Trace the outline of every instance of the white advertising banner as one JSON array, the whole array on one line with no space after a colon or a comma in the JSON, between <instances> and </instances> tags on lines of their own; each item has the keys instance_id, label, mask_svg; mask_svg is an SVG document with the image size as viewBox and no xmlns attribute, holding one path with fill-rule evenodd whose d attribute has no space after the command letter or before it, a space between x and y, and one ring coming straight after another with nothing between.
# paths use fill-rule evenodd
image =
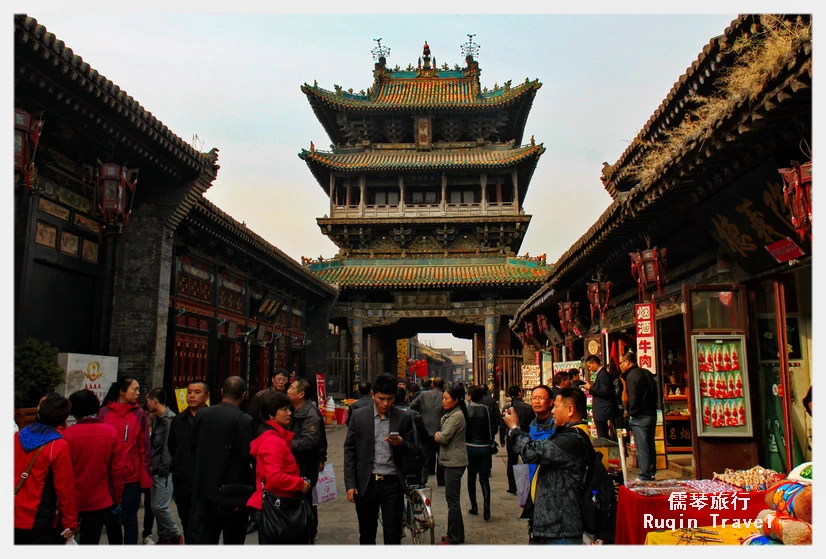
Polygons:
<instances>
[{"instance_id":1,"label":"white advertising banner","mask_svg":"<svg viewBox=\"0 0 826 559\"><path fill-rule=\"evenodd\" d=\"M117 380L118 362L118 357L69 353L58 353L58 363L65 372L65 381L57 386L55 391L67 397L75 391L87 389L95 393L102 402L111 384Z\"/></svg>"}]
</instances>

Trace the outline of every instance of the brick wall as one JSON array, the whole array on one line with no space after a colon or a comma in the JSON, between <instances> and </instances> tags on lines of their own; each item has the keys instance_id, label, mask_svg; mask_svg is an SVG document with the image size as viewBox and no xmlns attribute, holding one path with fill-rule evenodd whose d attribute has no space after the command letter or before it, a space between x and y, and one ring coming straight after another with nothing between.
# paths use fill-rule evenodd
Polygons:
<instances>
[{"instance_id":1,"label":"brick wall","mask_svg":"<svg viewBox=\"0 0 826 559\"><path fill-rule=\"evenodd\" d=\"M114 281L110 349L110 354L119 357L119 375L135 377L140 383L143 396L151 388L163 385L172 258L173 252L173 231L167 224L168 206L156 206L145 204L132 217L120 240Z\"/></svg>"}]
</instances>

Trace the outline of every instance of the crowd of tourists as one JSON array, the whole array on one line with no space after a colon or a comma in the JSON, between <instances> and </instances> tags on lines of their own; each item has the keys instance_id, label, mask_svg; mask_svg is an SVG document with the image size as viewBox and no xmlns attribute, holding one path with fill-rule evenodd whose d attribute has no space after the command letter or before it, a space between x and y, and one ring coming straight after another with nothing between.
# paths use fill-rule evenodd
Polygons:
<instances>
[{"instance_id":1,"label":"crowd of tourists","mask_svg":"<svg viewBox=\"0 0 826 559\"><path fill-rule=\"evenodd\" d=\"M247 534L257 530L259 544L313 544L318 532L318 514L311 495L328 458L324 420L309 396L314 385L300 377L290 383L287 371L278 369L271 378L272 386L255 394L243 412L248 387L242 377L228 377L222 386L219 403L207 407L211 387L201 380L187 386L186 409L176 414L169 408L165 389L152 388L140 406L140 383L134 378L122 377L111 386L102 403L89 389L76 392L66 398L53 392L41 398L35 422L15 434L15 544L99 544L104 526L109 544L244 544ZM554 386L538 385L531 390L530 404L523 401L521 388L509 386L510 403L502 413L486 386L448 386L438 377L410 391L406 383L387 373L359 385L360 398L350 406L344 449L343 477L347 500L355 505L361 544L375 544L380 513L385 544L401 543L405 492L410 484L425 484L433 477L444 488L448 517L441 545L465 544L465 531L460 500L465 471L471 515L479 515L478 480L483 520L491 520L491 459L503 445L507 453L508 494L518 494L514 467L520 460L528 466L529 491L522 516L529 519L530 544L581 544L586 530L581 499L593 451L588 433L585 388L594 396L594 417L600 436L615 437L621 402L628 411L639 451L641 479L653 478L654 451L643 447L654 440L648 408L654 393L631 352L620 359L626 392L615 390L614 376L595 357L585 361L594 382L583 382L566 372L555 375ZM145 505L143 532L137 522L142 497ZM174 498L180 526L168 507ZM157 524L157 541L150 536Z\"/></svg>"}]
</instances>

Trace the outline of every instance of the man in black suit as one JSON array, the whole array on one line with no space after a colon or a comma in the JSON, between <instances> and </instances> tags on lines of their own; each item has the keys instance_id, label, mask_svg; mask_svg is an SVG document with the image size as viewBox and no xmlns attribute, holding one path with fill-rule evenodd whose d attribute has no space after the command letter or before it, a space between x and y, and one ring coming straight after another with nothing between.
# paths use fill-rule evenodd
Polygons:
<instances>
[{"instance_id":1,"label":"man in black suit","mask_svg":"<svg viewBox=\"0 0 826 559\"><path fill-rule=\"evenodd\" d=\"M193 493L192 486L195 467L194 455L192 451L192 436L196 414L201 410L206 408L206 403L209 397L209 386L205 381L197 380L190 383L187 388L187 408L173 418L171 422L168 442L168 446L172 459L172 469L173 495L183 530L186 543L191 543L190 522L190 512Z\"/></svg>"},{"instance_id":2,"label":"man in black suit","mask_svg":"<svg viewBox=\"0 0 826 559\"><path fill-rule=\"evenodd\" d=\"M425 466L429 475L436 474L437 486L444 486L444 472L443 467L437 463L437 451L439 446L434 439L435 433L441 429L441 418L444 413L444 409L442 405L444 381L441 377L434 377L431 390L422 391L418 397L410 403L410 409L417 411L422 415L428 436L421 444L425 459Z\"/></svg>"},{"instance_id":3,"label":"man in black suit","mask_svg":"<svg viewBox=\"0 0 826 559\"><path fill-rule=\"evenodd\" d=\"M586 367L593 376L594 380L592 384L586 382L582 388L589 391L593 398L592 409L598 437L617 441L614 429L609 432L608 421L613 421L617 415L618 409L613 377L606 367L602 367L600 357L591 354L586 360Z\"/></svg>"},{"instance_id":4,"label":"man in black suit","mask_svg":"<svg viewBox=\"0 0 826 559\"><path fill-rule=\"evenodd\" d=\"M350 420L344 446L344 477L348 501L355 503L359 526L359 544L364 545L375 545L379 510L382 512L384 545L397 545L401 543L403 506L406 487L403 470L404 460L415 452L412 417L406 412L394 407L397 389L395 377L388 374L379 374L373 384L373 406L357 409Z\"/></svg>"},{"instance_id":5,"label":"man in black suit","mask_svg":"<svg viewBox=\"0 0 826 559\"><path fill-rule=\"evenodd\" d=\"M229 484L248 485L252 489L254 484L253 461L250 455L250 444L257 432L254 420L240 409L245 397L247 386L242 377L232 376L224 381L221 403L201 410L196 414L192 432L192 449L194 456L195 468L193 482L193 496L190 525L191 543L217 545L222 531L224 544L243 544L246 537L247 515L246 506L240 506L231 511L218 505L219 487Z\"/></svg>"}]
</instances>

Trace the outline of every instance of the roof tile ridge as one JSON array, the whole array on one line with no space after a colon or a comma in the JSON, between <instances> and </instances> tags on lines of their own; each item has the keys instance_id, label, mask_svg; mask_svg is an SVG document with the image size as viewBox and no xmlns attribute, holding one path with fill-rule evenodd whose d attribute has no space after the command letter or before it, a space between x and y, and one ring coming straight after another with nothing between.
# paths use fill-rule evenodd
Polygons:
<instances>
[{"instance_id":1,"label":"roof tile ridge","mask_svg":"<svg viewBox=\"0 0 826 559\"><path fill-rule=\"evenodd\" d=\"M131 96L92 67L86 62L53 33L49 32L46 27L38 23L36 19L25 14L20 14L17 18L22 24L26 28L49 49L67 64L72 65L80 74L85 74L86 78L100 86L106 92L125 104L132 110L149 120L149 124L156 128L166 139L171 141L178 149L182 149L194 158L206 165L210 163L209 155L198 151L173 132L150 112L145 109Z\"/></svg>"},{"instance_id":2,"label":"roof tile ridge","mask_svg":"<svg viewBox=\"0 0 826 559\"><path fill-rule=\"evenodd\" d=\"M666 108L670 105L680 88L695 74L700 65L704 61L714 48L719 46L736 31L738 31L749 14L741 14L730 23L726 28L723 35L718 35L711 38L698 55L681 75L643 126L629 145L611 167L611 172L608 176L606 185L610 185L615 189L615 181L623 177L614 177L615 173L625 164L631 153L646 145L645 139L651 132L651 128L664 113Z\"/></svg>"},{"instance_id":3,"label":"roof tile ridge","mask_svg":"<svg viewBox=\"0 0 826 559\"><path fill-rule=\"evenodd\" d=\"M208 212L222 219L232 226L239 230L242 234L247 236L252 240L262 245L267 249L286 261L286 263L291 264L298 270L306 273L304 267L295 260L280 249L256 233L244 223L240 222L215 204L202 195L198 201L198 205L201 205Z\"/></svg>"}]
</instances>

